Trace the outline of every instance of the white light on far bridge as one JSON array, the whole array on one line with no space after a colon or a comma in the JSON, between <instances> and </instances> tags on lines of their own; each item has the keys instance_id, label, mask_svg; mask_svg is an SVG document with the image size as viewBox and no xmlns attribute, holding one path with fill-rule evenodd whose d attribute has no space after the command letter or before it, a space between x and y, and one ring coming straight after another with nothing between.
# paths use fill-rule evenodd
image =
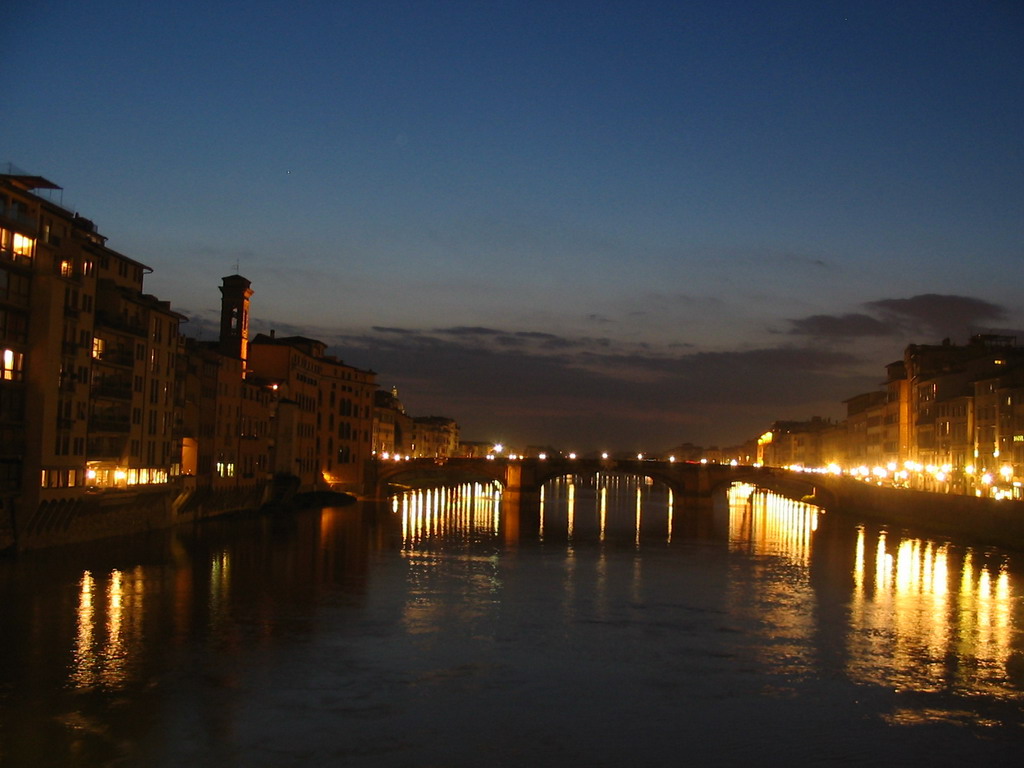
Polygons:
<instances>
[{"instance_id":1,"label":"white light on far bridge","mask_svg":"<svg viewBox=\"0 0 1024 768\"><path fill-rule=\"evenodd\" d=\"M673 455L669 457L669 461L670 463L674 463L676 461L676 457Z\"/></svg>"},{"instance_id":2,"label":"white light on far bridge","mask_svg":"<svg viewBox=\"0 0 1024 768\"><path fill-rule=\"evenodd\" d=\"M602 452L601 457L601 458L605 460L608 459L608 453L606 452Z\"/></svg>"},{"instance_id":3,"label":"white light on far bridge","mask_svg":"<svg viewBox=\"0 0 1024 768\"><path fill-rule=\"evenodd\" d=\"M547 454L545 453L540 453L538 458L541 460L545 460L547 458Z\"/></svg>"},{"instance_id":4,"label":"white light on far bridge","mask_svg":"<svg viewBox=\"0 0 1024 768\"><path fill-rule=\"evenodd\" d=\"M638 453L636 457L639 460L643 460L643 455L642 453Z\"/></svg>"},{"instance_id":5,"label":"white light on far bridge","mask_svg":"<svg viewBox=\"0 0 1024 768\"><path fill-rule=\"evenodd\" d=\"M738 460L734 459L733 458L730 462L730 466L734 467L739 465L737 464L739 464Z\"/></svg>"},{"instance_id":6,"label":"white light on far bridge","mask_svg":"<svg viewBox=\"0 0 1024 768\"><path fill-rule=\"evenodd\" d=\"M576 454L575 452L571 452L569 455L569 459L574 460L576 459Z\"/></svg>"},{"instance_id":7,"label":"white light on far bridge","mask_svg":"<svg viewBox=\"0 0 1024 768\"><path fill-rule=\"evenodd\" d=\"M499 443L496 443L493 448L493 452L496 454L500 454L503 452L504 448L503 444Z\"/></svg>"}]
</instances>

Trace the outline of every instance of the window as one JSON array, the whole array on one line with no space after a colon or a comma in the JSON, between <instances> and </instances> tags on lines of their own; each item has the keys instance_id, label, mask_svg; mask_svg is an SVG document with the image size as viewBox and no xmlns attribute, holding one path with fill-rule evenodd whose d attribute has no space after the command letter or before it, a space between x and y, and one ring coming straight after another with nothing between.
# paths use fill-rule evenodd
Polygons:
<instances>
[{"instance_id":1,"label":"window","mask_svg":"<svg viewBox=\"0 0 1024 768\"><path fill-rule=\"evenodd\" d=\"M18 422L24 420L24 392L19 389L9 388L0 388L0 422Z\"/></svg>"},{"instance_id":2,"label":"window","mask_svg":"<svg viewBox=\"0 0 1024 768\"><path fill-rule=\"evenodd\" d=\"M18 343L24 343L27 338L27 318L23 313L4 309L0 309L0 341L6 340Z\"/></svg>"},{"instance_id":3,"label":"window","mask_svg":"<svg viewBox=\"0 0 1024 768\"><path fill-rule=\"evenodd\" d=\"M0 267L0 299L8 299L14 301L23 301L28 299L29 293L29 278L23 275L10 272Z\"/></svg>"},{"instance_id":4,"label":"window","mask_svg":"<svg viewBox=\"0 0 1024 768\"><path fill-rule=\"evenodd\" d=\"M13 381L21 381L23 376L23 354L8 348L0 350L0 380Z\"/></svg>"},{"instance_id":5,"label":"window","mask_svg":"<svg viewBox=\"0 0 1024 768\"><path fill-rule=\"evenodd\" d=\"M12 249L15 254L28 257L32 257L35 240L14 232L12 242Z\"/></svg>"}]
</instances>

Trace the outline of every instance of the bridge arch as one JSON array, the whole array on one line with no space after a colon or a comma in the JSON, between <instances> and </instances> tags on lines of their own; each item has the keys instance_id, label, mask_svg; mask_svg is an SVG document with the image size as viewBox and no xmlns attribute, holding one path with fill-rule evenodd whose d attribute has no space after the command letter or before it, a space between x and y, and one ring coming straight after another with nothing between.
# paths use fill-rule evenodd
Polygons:
<instances>
[{"instance_id":1,"label":"bridge arch","mask_svg":"<svg viewBox=\"0 0 1024 768\"><path fill-rule=\"evenodd\" d=\"M388 486L401 485L450 485L464 482L487 481L496 481L504 487L508 488L508 473L503 463L480 459L415 459L407 461L377 461L372 468L372 485L378 497L385 496Z\"/></svg>"},{"instance_id":2,"label":"bridge arch","mask_svg":"<svg viewBox=\"0 0 1024 768\"><path fill-rule=\"evenodd\" d=\"M378 461L371 465L372 485L379 496L384 495L388 486L407 483L411 485L440 485L479 481L496 481L508 491L524 493L538 493L546 482L564 476L593 476L599 473L642 476L665 485L680 499L709 499L732 483L747 482L799 498L806 495L816 496L823 507L835 500L835 493L824 478L808 473L800 473L778 468L743 465L737 466L651 460L575 459L556 457L552 458L500 459L464 458L434 459L416 459L408 461Z\"/></svg>"}]
</instances>

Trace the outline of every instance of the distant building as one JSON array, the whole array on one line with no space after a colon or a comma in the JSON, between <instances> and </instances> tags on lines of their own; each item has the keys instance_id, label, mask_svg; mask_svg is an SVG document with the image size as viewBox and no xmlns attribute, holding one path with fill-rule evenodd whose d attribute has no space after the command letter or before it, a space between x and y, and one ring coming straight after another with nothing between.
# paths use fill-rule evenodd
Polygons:
<instances>
[{"instance_id":1,"label":"distant building","mask_svg":"<svg viewBox=\"0 0 1024 768\"><path fill-rule=\"evenodd\" d=\"M390 390L378 390L375 394L373 432L373 452L376 458L381 459L410 455L413 441L413 418L407 414L404 406L399 398L397 387Z\"/></svg>"},{"instance_id":2,"label":"distant building","mask_svg":"<svg viewBox=\"0 0 1024 768\"><path fill-rule=\"evenodd\" d=\"M948 339L937 345L908 344L902 360L887 365L883 390L864 393L846 400L847 416L840 424L818 429L814 423L778 422L758 441L758 459L766 464L820 466L834 463L849 470L865 472L880 482L889 481L919 489L1024 499L1024 350L1012 336L985 334L973 336L965 345L955 345ZM821 453L818 461L814 461L815 449Z\"/></svg>"},{"instance_id":3,"label":"distant building","mask_svg":"<svg viewBox=\"0 0 1024 768\"><path fill-rule=\"evenodd\" d=\"M432 416L413 418L413 455L419 458L439 458L452 457L458 455L459 440L459 431L458 424L452 419L446 417Z\"/></svg>"},{"instance_id":4,"label":"distant building","mask_svg":"<svg viewBox=\"0 0 1024 768\"><path fill-rule=\"evenodd\" d=\"M833 426L833 422L817 416L808 421L778 421L772 424L771 429L760 438L758 444L758 463L771 466L794 466L817 467L822 465L822 436Z\"/></svg>"},{"instance_id":5,"label":"distant building","mask_svg":"<svg viewBox=\"0 0 1024 768\"><path fill-rule=\"evenodd\" d=\"M347 365L336 358L325 354L326 344L303 336L277 337L272 331L270 335L258 334L248 345L248 365L253 375L269 383L275 389L277 400L272 471L298 476L301 489L329 488L336 490L361 490L365 481L367 466L372 457L372 438L376 373Z\"/></svg>"},{"instance_id":6,"label":"distant building","mask_svg":"<svg viewBox=\"0 0 1024 768\"><path fill-rule=\"evenodd\" d=\"M847 413L845 425L845 444L844 459L846 464L853 466L865 465L869 467L879 466L884 460L883 447L883 424L886 399L886 393L882 391L871 391L853 397L846 400Z\"/></svg>"},{"instance_id":7,"label":"distant building","mask_svg":"<svg viewBox=\"0 0 1024 768\"><path fill-rule=\"evenodd\" d=\"M273 436L271 430L276 407L276 392L272 384L248 374L248 310L252 292L249 281L237 274L222 279L222 321L218 340L206 343L186 338L180 348L177 385L182 406L177 432L182 442L181 476L196 490L222 494L231 493L233 498L257 498L270 477Z\"/></svg>"}]
</instances>

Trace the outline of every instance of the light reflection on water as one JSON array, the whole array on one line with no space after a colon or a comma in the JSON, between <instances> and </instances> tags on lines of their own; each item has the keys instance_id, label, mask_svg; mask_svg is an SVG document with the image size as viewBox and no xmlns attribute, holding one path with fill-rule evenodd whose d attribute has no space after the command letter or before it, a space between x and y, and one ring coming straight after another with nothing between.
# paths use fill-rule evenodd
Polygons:
<instances>
[{"instance_id":1,"label":"light reflection on water","mask_svg":"<svg viewBox=\"0 0 1024 768\"><path fill-rule=\"evenodd\" d=\"M818 518L821 510L816 506L743 484L736 484L729 490L729 539L731 548L757 555L775 555L784 557L796 564L806 566L810 563L812 536L818 526Z\"/></svg>"},{"instance_id":2,"label":"light reflection on water","mask_svg":"<svg viewBox=\"0 0 1024 768\"><path fill-rule=\"evenodd\" d=\"M391 503L392 511L400 516L404 549L409 550L424 542L434 539L448 541L459 538L470 540L499 535L501 488L496 484L471 483L460 486L414 490L394 496Z\"/></svg>"},{"instance_id":3,"label":"light reflection on water","mask_svg":"<svg viewBox=\"0 0 1024 768\"><path fill-rule=\"evenodd\" d=\"M75 642L68 671L69 684L78 689L88 689L98 685L113 689L121 687L131 680L132 664L144 643L142 622L145 606L145 579L142 567L138 566L130 572L115 569L97 579L89 569L83 572L78 583Z\"/></svg>"},{"instance_id":4,"label":"light reflection on water","mask_svg":"<svg viewBox=\"0 0 1024 768\"><path fill-rule=\"evenodd\" d=\"M884 528L871 533L863 525L856 527L846 638L846 671L852 680L905 692L930 693L946 692L1019 701L1022 693L1012 682L1011 664L1020 657L1020 598L1013 588L1008 555L983 554L970 547L890 534ZM743 485L730 489L730 547L740 551L778 557L805 568L796 578L771 581L773 594L765 597L773 609L765 612L777 637L787 637L782 654L789 665L803 664L808 674L813 664L806 646L795 640L811 631L806 613L794 608L794 595L799 603L815 601L809 572L814 554L814 537L824 510ZM933 708L903 711L894 717L902 723L972 719L984 723L984 716Z\"/></svg>"},{"instance_id":5,"label":"light reflection on water","mask_svg":"<svg viewBox=\"0 0 1024 768\"><path fill-rule=\"evenodd\" d=\"M526 715L589 734L569 737L565 751L604 756L617 729L659 740L644 724L662 717L695 733L741 719L752 743L782 731L814 757L839 735L810 733L830 705L854 727L874 717L894 726L1021 729L1024 684L1021 581L1011 556L859 525L807 504L748 487L734 487L718 509L700 511L645 479L601 476L552 481L537 498L520 503L491 483L411 491L394 497L373 517L355 509L327 510L285 521L254 520L207 545L175 536L164 559L81 568L50 588L44 578L22 578L16 600L0 604L0 621L19 615L26 631L5 648L7 660L25 658L24 668L0 667L0 757L32 754L43 741L27 738L21 752L11 751L12 733L40 719L80 750L84 722L97 734L110 733L109 761L142 733L177 757L187 757L192 730L179 742L181 724L199 721L216 743L251 741L250 753L228 751L197 765L226 764L259 755L277 722L311 729L313 738L352 758L333 739L390 742L400 733L418 749L427 748L410 733L473 734L441 711L454 706L478 726L509 721L507 738L530 759L551 748L553 735ZM756 723L781 706L793 706L794 719ZM516 738L540 728L534 753ZM274 755L298 748L282 735ZM691 747L692 757L713 756L712 746ZM446 761L433 752L437 764L474 764L470 759ZM136 704L146 717L127 715ZM690 525L705 514L707 527Z\"/></svg>"},{"instance_id":6,"label":"light reflection on water","mask_svg":"<svg viewBox=\"0 0 1024 768\"><path fill-rule=\"evenodd\" d=\"M597 473L590 476L568 476L549 481L541 490L538 517L539 539L544 540L546 536L564 538L571 544L575 540L586 540L595 537L601 542L614 535L617 539L628 532L635 546L640 546L641 537L658 531L665 542L671 543L675 518L675 499L672 490L645 477L626 476L609 473ZM625 503L629 516L623 515Z\"/></svg>"},{"instance_id":7,"label":"light reflection on water","mask_svg":"<svg viewBox=\"0 0 1024 768\"><path fill-rule=\"evenodd\" d=\"M1000 697L1017 695L1006 688L1014 652L1013 641L1019 630L1014 617L1020 601L1011 584L1008 557L982 554L972 548L907 538L892 541L885 531L877 532L873 546L868 543L868 534L863 527L858 528L854 567L854 587L851 599L850 674L865 681L924 691L950 690Z\"/></svg>"}]
</instances>

